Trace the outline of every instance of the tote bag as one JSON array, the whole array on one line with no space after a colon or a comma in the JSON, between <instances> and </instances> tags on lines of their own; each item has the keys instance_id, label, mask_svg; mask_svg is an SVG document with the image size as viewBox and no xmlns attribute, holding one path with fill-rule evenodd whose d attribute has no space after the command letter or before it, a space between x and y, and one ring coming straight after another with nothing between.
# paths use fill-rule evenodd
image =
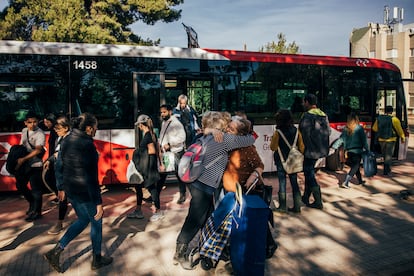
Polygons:
<instances>
[{"instance_id":1,"label":"tote bag","mask_svg":"<svg viewBox=\"0 0 414 276\"><path fill-rule=\"evenodd\" d=\"M127 168L126 177L128 181L129 184L140 184L144 181L143 177L139 171L136 168L134 161L131 159Z\"/></svg>"}]
</instances>

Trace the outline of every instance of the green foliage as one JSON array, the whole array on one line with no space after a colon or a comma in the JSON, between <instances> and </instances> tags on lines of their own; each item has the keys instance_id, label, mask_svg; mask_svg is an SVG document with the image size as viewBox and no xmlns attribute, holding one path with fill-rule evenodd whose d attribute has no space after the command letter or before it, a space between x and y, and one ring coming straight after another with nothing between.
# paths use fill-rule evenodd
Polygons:
<instances>
[{"instance_id":1,"label":"green foliage","mask_svg":"<svg viewBox=\"0 0 414 276\"><path fill-rule=\"evenodd\" d=\"M278 41L277 42L273 41L268 43L264 46L262 46L259 50L260 52L281 53L294 54L299 53L300 49L298 45L297 45L294 40L292 43L287 44L286 36L282 33L277 34Z\"/></svg>"},{"instance_id":2,"label":"green foliage","mask_svg":"<svg viewBox=\"0 0 414 276\"><path fill-rule=\"evenodd\" d=\"M174 9L175 6L182 4L185 0L104 0L13 0L0 14L0 39L8 40L66 42L97 43L155 45L160 44L160 39L152 40L148 38L144 39L132 32L129 26L139 20L151 25L159 21L170 22L178 20L181 16L181 10Z\"/></svg>"}]
</instances>

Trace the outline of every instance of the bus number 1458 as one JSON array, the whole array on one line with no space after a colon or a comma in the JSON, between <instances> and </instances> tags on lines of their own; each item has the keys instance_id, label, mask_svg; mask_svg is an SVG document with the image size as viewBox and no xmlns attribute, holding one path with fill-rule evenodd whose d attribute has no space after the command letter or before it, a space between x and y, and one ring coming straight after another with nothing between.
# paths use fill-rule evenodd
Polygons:
<instances>
[{"instance_id":1,"label":"bus number 1458","mask_svg":"<svg viewBox=\"0 0 414 276\"><path fill-rule=\"evenodd\" d=\"M98 66L96 61L86 60L75 60L73 63L75 69L77 70L81 69L79 70L96 70Z\"/></svg>"}]
</instances>

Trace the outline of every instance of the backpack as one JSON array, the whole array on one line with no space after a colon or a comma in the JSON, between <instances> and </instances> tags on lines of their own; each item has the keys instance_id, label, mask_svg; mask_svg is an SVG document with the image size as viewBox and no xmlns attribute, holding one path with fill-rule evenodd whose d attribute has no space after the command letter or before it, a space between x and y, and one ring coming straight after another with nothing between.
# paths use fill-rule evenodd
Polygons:
<instances>
[{"instance_id":1,"label":"backpack","mask_svg":"<svg viewBox=\"0 0 414 276\"><path fill-rule=\"evenodd\" d=\"M379 115L377 119L378 125L378 130L377 134L378 138L387 139L392 137L395 136L393 133L392 117L387 115Z\"/></svg>"},{"instance_id":2,"label":"backpack","mask_svg":"<svg viewBox=\"0 0 414 276\"><path fill-rule=\"evenodd\" d=\"M328 156L329 150L329 143L330 127L326 116L322 116L311 114L308 112L306 112L303 117L300 123L300 127L302 134L306 134L303 136L305 147L305 154L307 158L317 159Z\"/></svg>"},{"instance_id":3,"label":"backpack","mask_svg":"<svg viewBox=\"0 0 414 276\"><path fill-rule=\"evenodd\" d=\"M195 132L192 125L192 118L193 114L191 110L190 111L185 109L186 110L179 110L177 111L180 116L179 115L179 120L183 126L186 134L186 145L190 145L192 142L194 138L195 134Z\"/></svg>"},{"instance_id":4,"label":"backpack","mask_svg":"<svg viewBox=\"0 0 414 276\"><path fill-rule=\"evenodd\" d=\"M284 141L288 146L290 150L286 159L286 161L283 157L283 156L279 146L278 148L278 152L282 165L284 169L287 174L291 174L295 173L300 172L303 170L303 164L304 158L303 154L299 151L296 145L297 143L298 135L298 131L296 131L296 134L293 142L291 146L283 134L278 128L277 131L279 135Z\"/></svg>"},{"instance_id":5,"label":"backpack","mask_svg":"<svg viewBox=\"0 0 414 276\"><path fill-rule=\"evenodd\" d=\"M30 169L30 167L28 167L26 163L30 163L28 161L26 162L16 171L15 167L16 167L18 159L23 157L27 155L29 153L24 145L13 145L10 149L10 150L7 157L6 165L6 169L9 173L13 175L25 173L27 168Z\"/></svg>"},{"instance_id":6,"label":"backpack","mask_svg":"<svg viewBox=\"0 0 414 276\"><path fill-rule=\"evenodd\" d=\"M198 138L195 142L188 147L186 151L180 159L178 165L177 173L180 180L186 183L190 183L195 181L201 175L204 170L204 166L203 162L206 151L206 143L213 137L210 135L208 136L202 136Z\"/></svg>"}]
</instances>

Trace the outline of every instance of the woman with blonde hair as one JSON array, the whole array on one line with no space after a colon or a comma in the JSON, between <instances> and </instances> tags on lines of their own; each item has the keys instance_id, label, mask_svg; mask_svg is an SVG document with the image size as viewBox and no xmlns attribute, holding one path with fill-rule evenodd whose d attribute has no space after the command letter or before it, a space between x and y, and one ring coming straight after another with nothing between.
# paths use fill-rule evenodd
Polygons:
<instances>
[{"instance_id":1,"label":"woman with blonde hair","mask_svg":"<svg viewBox=\"0 0 414 276\"><path fill-rule=\"evenodd\" d=\"M363 128L359 123L359 117L355 113L351 113L348 117L346 126L343 131L340 137L332 146L335 149L339 148L343 143L345 154L346 160L346 164L350 166L350 169L346 176L345 181L341 183L340 187L350 189L349 182L356 173L359 185L365 183L362 178L360 171L360 165L362 157L362 153L364 150L368 150L368 145L366 135Z\"/></svg>"},{"instance_id":2,"label":"woman with blonde hair","mask_svg":"<svg viewBox=\"0 0 414 276\"><path fill-rule=\"evenodd\" d=\"M213 197L221 182L223 174L228 162L228 152L237 148L245 147L253 145L255 140L252 135L241 136L228 133L223 133L221 142L215 140L214 133L219 132L227 128L227 122L226 115L217 111L207 111L202 118L203 134L203 145L206 149L203 161L204 170L196 180L189 185L191 196L190 204L187 216L177 238L176 250L173 261L176 266L179 262L184 269L193 269L195 264L192 263L187 252L190 243L199 230L201 230L213 209Z\"/></svg>"}]
</instances>

